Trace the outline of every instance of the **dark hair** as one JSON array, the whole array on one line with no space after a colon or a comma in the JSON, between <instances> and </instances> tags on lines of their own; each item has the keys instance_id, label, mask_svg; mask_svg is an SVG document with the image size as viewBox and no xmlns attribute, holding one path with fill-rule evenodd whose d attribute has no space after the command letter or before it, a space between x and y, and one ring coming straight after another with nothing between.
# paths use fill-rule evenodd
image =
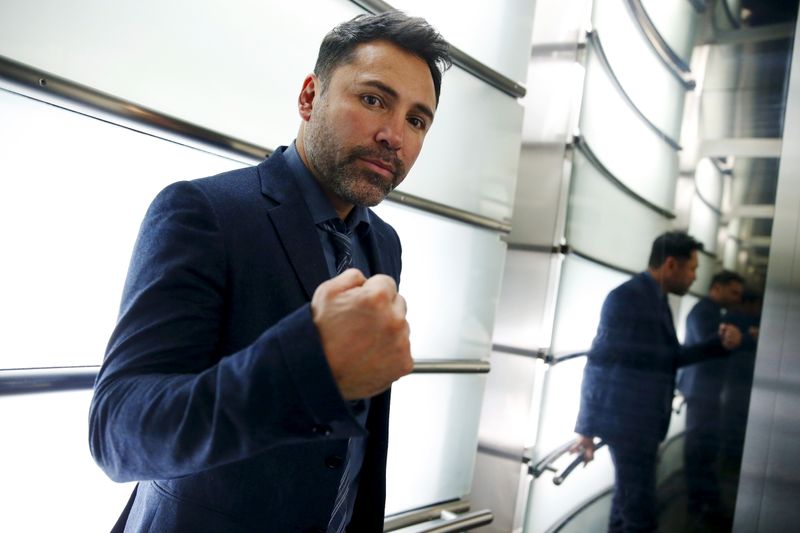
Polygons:
<instances>
[{"instance_id":1,"label":"dark hair","mask_svg":"<svg viewBox=\"0 0 800 533\"><path fill-rule=\"evenodd\" d=\"M354 49L360 44L380 40L385 40L424 60L428 65L433 81L438 106L442 75L453 64L449 55L449 46L439 33L422 18L408 16L397 9L374 15L359 15L349 21L339 24L325 36L321 44L314 71L321 82L323 92L330 77L335 68L352 60Z\"/></svg>"},{"instance_id":2,"label":"dark hair","mask_svg":"<svg viewBox=\"0 0 800 533\"><path fill-rule=\"evenodd\" d=\"M654 240L649 261L649 267L656 268L661 267L668 257L673 257L679 260L686 260L690 259L693 251L699 251L703 249L703 244L684 232L676 231L664 233Z\"/></svg>"},{"instance_id":3,"label":"dark hair","mask_svg":"<svg viewBox=\"0 0 800 533\"><path fill-rule=\"evenodd\" d=\"M732 271L726 270L722 270L713 276L710 283L710 288L717 284L724 285L728 285L735 282L744 285L745 281L743 277L737 273Z\"/></svg>"}]
</instances>

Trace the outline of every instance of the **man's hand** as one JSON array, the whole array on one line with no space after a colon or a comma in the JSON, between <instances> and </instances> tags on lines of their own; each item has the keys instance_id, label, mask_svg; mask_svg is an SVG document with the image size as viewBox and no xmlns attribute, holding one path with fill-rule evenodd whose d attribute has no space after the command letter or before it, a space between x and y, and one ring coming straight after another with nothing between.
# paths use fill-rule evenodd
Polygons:
<instances>
[{"instance_id":1,"label":"man's hand","mask_svg":"<svg viewBox=\"0 0 800 533\"><path fill-rule=\"evenodd\" d=\"M741 331L734 325L726 323L720 324L719 333L723 347L729 350L737 349L740 344L742 339Z\"/></svg>"},{"instance_id":2,"label":"man's hand","mask_svg":"<svg viewBox=\"0 0 800 533\"><path fill-rule=\"evenodd\" d=\"M321 284L314 293L311 303L312 318L319 332L325 354L335 380L343 397L347 400L354 400L373 396L387 389L394 381L411 372L413 365L410 351L409 328L406 318L406 304L404 298L398 294L394 280L388 276L380 274L367 279L357 269L349 269L341 274Z\"/></svg>"},{"instance_id":3,"label":"man's hand","mask_svg":"<svg viewBox=\"0 0 800 533\"><path fill-rule=\"evenodd\" d=\"M581 435L579 435L575 443L570 449L570 453L575 453L582 454L584 465L592 461L594 457L595 445L593 438Z\"/></svg>"}]
</instances>

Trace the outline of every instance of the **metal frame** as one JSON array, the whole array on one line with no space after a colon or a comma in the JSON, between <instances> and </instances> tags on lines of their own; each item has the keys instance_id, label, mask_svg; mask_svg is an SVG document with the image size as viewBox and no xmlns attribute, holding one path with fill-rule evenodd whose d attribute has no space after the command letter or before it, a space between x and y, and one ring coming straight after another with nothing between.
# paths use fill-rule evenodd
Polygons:
<instances>
[{"instance_id":1,"label":"metal frame","mask_svg":"<svg viewBox=\"0 0 800 533\"><path fill-rule=\"evenodd\" d=\"M449 53L454 64L480 79L512 97L521 98L525 96L526 92L526 88L518 83L484 64L452 45L450 45ZM389 4L381 0L350 0L355 4L361 7L372 14L376 14L396 9Z\"/></svg>"},{"instance_id":2,"label":"metal frame","mask_svg":"<svg viewBox=\"0 0 800 533\"><path fill-rule=\"evenodd\" d=\"M413 511L398 514L387 517L384 521L384 532L405 531L416 533L444 533L465 531L491 523L494 517L490 510L482 510L469 512L471 502L464 500L457 500L450 502L436 505Z\"/></svg>"}]
</instances>

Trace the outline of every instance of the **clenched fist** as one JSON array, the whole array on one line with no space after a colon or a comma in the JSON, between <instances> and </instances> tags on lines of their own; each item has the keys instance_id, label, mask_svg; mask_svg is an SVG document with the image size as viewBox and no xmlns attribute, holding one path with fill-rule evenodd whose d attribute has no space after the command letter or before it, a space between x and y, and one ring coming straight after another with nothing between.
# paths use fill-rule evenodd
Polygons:
<instances>
[{"instance_id":1,"label":"clenched fist","mask_svg":"<svg viewBox=\"0 0 800 533\"><path fill-rule=\"evenodd\" d=\"M721 323L719 329L719 333L722 345L728 350L734 350L741 344L742 336L741 332L735 325L727 323Z\"/></svg>"},{"instance_id":2,"label":"clenched fist","mask_svg":"<svg viewBox=\"0 0 800 533\"><path fill-rule=\"evenodd\" d=\"M411 372L413 365L410 351L409 328L406 318L406 304L404 299L397 291L397 286L391 277L379 274L368 279L358 270L350 269L321 284L314 293L311 303L312 318L319 332L324 352L342 396L347 400L361 399L373 396L387 389L394 381Z\"/></svg>"}]
</instances>

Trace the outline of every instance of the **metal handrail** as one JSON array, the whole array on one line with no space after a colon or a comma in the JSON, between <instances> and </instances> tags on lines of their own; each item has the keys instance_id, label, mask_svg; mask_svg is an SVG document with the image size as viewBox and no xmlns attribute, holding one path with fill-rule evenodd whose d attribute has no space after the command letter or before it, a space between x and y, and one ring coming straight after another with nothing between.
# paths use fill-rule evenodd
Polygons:
<instances>
[{"instance_id":1,"label":"metal handrail","mask_svg":"<svg viewBox=\"0 0 800 533\"><path fill-rule=\"evenodd\" d=\"M515 81L509 78L474 58L451 44L450 46L449 53L453 63L459 67L503 92L515 98L521 98L525 96L526 92L526 88ZM354 3L371 13L375 14L396 9L389 4L381 0L350 0Z\"/></svg>"},{"instance_id":2,"label":"metal handrail","mask_svg":"<svg viewBox=\"0 0 800 533\"><path fill-rule=\"evenodd\" d=\"M660 128L645 115L629 95L618 78L604 50L599 34L597 30L591 30L586 33L587 41L595 52L601 65L607 72L613 84L626 102L641 120L660 138L670 145L674 150L678 151L682 150L680 144Z\"/></svg>"},{"instance_id":3,"label":"metal handrail","mask_svg":"<svg viewBox=\"0 0 800 533\"><path fill-rule=\"evenodd\" d=\"M553 483L558 486L562 484L566 479L579 464L583 463L583 456L579 454L561 473L553 478ZM601 440L596 443L594 450L595 452L601 448L606 445L605 441Z\"/></svg>"},{"instance_id":4,"label":"metal handrail","mask_svg":"<svg viewBox=\"0 0 800 533\"><path fill-rule=\"evenodd\" d=\"M490 524L493 520L493 513L487 509L485 510L475 511L453 517L443 517L442 521L423 528L413 530L413 533L457 533Z\"/></svg>"},{"instance_id":5,"label":"metal handrail","mask_svg":"<svg viewBox=\"0 0 800 533\"><path fill-rule=\"evenodd\" d=\"M443 373L450 374L479 373L489 373L491 368L490 362L483 360L460 360L430 359L426 360L420 359L414 361L412 373L417 374Z\"/></svg>"},{"instance_id":6,"label":"metal handrail","mask_svg":"<svg viewBox=\"0 0 800 533\"><path fill-rule=\"evenodd\" d=\"M639 0L628 0L625 2L633 19L637 22L637 26L658 57L671 74L688 90L693 90L696 86L696 82L692 79L690 69L686 63L671 47L666 41L657 29Z\"/></svg>"},{"instance_id":7,"label":"metal handrail","mask_svg":"<svg viewBox=\"0 0 800 533\"><path fill-rule=\"evenodd\" d=\"M0 79L6 79L27 89L87 106L130 124L130 128L137 131L140 126L146 129L143 133L159 132L182 139L190 143L195 143L231 154L244 157L247 164L257 163L272 154L273 150L230 136L209 129L137 104L15 61L0 55ZM387 196L388 201L492 231L507 234L511 232L511 224L505 220L498 220L400 191L394 190ZM93 118L99 117L83 113ZM126 126L115 122L115 125Z\"/></svg>"},{"instance_id":8,"label":"metal handrail","mask_svg":"<svg viewBox=\"0 0 800 533\"><path fill-rule=\"evenodd\" d=\"M576 442L573 438L559 446L549 453L534 465L529 467L527 472L535 478L539 478L545 471L557 472L553 465L556 461L569 452ZM568 477L577 466L583 462L583 456L579 454L561 473L553 477L553 483L558 486ZM595 447L595 451L606 445L605 441L599 440Z\"/></svg>"},{"instance_id":9,"label":"metal handrail","mask_svg":"<svg viewBox=\"0 0 800 533\"><path fill-rule=\"evenodd\" d=\"M740 22L737 20L731 10L727 0L717 0L717 3L722 4L724 13L730 24L733 29L739 29L741 26Z\"/></svg>"},{"instance_id":10,"label":"metal handrail","mask_svg":"<svg viewBox=\"0 0 800 533\"><path fill-rule=\"evenodd\" d=\"M87 390L93 388L100 366L88 365L90 366L0 369L0 396L30 394L48 392L61 392L77 390ZM489 361L479 360L456 360L430 359L428 360L415 360L412 374L484 374L490 372L491 366Z\"/></svg>"},{"instance_id":11,"label":"metal handrail","mask_svg":"<svg viewBox=\"0 0 800 533\"><path fill-rule=\"evenodd\" d=\"M571 353L563 355L549 355L547 361L549 364L554 365L569 360L575 359L581 357L589 355L589 351L582 351L580 352Z\"/></svg>"},{"instance_id":12,"label":"metal handrail","mask_svg":"<svg viewBox=\"0 0 800 533\"><path fill-rule=\"evenodd\" d=\"M458 513L463 513L470 510L470 502L466 500L456 500L406 512L391 515L385 518L384 523L384 532L389 532L440 518L443 512Z\"/></svg>"}]
</instances>

